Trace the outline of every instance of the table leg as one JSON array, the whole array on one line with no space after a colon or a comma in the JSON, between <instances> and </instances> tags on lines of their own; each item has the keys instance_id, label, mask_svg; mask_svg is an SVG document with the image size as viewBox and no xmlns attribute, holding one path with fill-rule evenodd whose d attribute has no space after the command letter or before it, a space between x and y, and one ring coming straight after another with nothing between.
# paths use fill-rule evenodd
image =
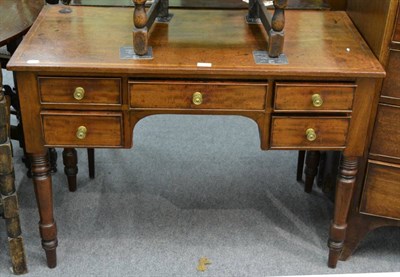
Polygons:
<instances>
[{"instance_id":1,"label":"table leg","mask_svg":"<svg viewBox=\"0 0 400 277\"><path fill-rule=\"evenodd\" d=\"M347 218L355 184L358 167L358 157L349 157L343 156L339 169L339 174L337 182L336 190L334 214L333 222L331 224L328 245L330 249L329 254L328 267L335 268L343 248L346 235L347 223Z\"/></svg>"},{"instance_id":2,"label":"table leg","mask_svg":"<svg viewBox=\"0 0 400 277\"><path fill-rule=\"evenodd\" d=\"M64 171L68 179L68 181L69 191L73 192L76 191L77 187L77 175L78 171L77 162L77 153L76 149L72 148L65 148L63 152L63 159L64 167L65 165Z\"/></svg>"},{"instance_id":3,"label":"table leg","mask_svg":"<svg viewBox=\"0 0 400 277\"><path fill-rule=\"evenodd\" d=\"M317 175L318 171L318 167L320 159L320 151L307 151L306 158L305 177L305 187L304 189L306 193L311 193L312 191L313 186L315 178Z\"/></svg>"},{"instance_id":4,"label":"table leg","mask_svg":"<svg viewBox=\"0 0 400 277\"><path fill-rule=\"evenodd\" d=\"M40 218L39 227L42 240L42 246L46 253L47 262L48 268L55 268L57 263L56 252L56 248L58 244L57 237L57 229L53 214L52 178L51 180L49 160L47 150L46 148L40 153L30 154L32 169L32 173L35 192Z\"/></svg>"}]
</instances>

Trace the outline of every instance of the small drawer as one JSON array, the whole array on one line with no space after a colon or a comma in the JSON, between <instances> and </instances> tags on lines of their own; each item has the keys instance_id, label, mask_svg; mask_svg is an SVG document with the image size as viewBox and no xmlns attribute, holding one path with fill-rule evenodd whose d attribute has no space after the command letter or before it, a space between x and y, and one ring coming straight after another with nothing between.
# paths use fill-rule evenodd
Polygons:
<instances>
[{"instance_id":1,"label":"small drawer","mask_svg":"<svg viewBox=\"0 0 400 277\"><path fill-rule=\"evenodd\" d=\"M272 119L271 142L271 149L311 149L315 148L324 149L341 149L345 148L347 132L350 118L348 117L280 117L274 116Z\"/></svg>"},{"instance_id":2,"label":"small drawer","mask_svg":"<svg viewBox=\"0 0 400 277\"><path fill-rule=\"evenodd\" d=\"M253 83L207 83L185 82L156 82L130 82L129 88L130 94L130 104L132 108L180 109L220 109L243 110L264 110L267 90L267 84Z\"/></svg>"},{"instance_id":3,"label":"small drawer","mask_svg":"<svg viewBox=\"0 0 400 277\"><path fill-rule=\"evenodd\" d=\"M297 112L322 111L330 112L345 111L347 112L352 110L354 92L357 85L343 83L339 84L323 83L277 83L275 87L275 96L274 107L275 111L299 111Z\"/></svg>"},{"instance_id":4,"label":"small drawer","mask_svg":"<svg viewBox=\"0 0 400 277\"><path fill-rule=\"evenodd\" d=\"M400 5L398 8L396 21L395 26L395 28L393 36L393 41L398 42L400 42Z\"/></svg>"},{"instance_id":5,"label":"small drawer","mask_svg":"<svg viewBox=\"0 0 400 277\"><path fill-rule=\"evenodd\" d=\"M43 77L39 77L38 81L40 94L42 103L73 104L83 105L87 104L91 105L95 104L114 105L121 105L121 80L118 78L71 78L67 77L63 78Z\"/></svg>"},{"instance_id":6,"label":"small drawer","mask_svg":"<svg viewBox=\"0 0 400 277\"><path fill-rule=\"evenodd\" d=\"M400 68L400 51L390 51L390 54L388 64L386 68L387 74L385 79L384 80L383 87L381 92L381 96L384 98L388 98L392 100L396 100L400 102L400 76L399 72Z\"/></svg>"},{"instance_id":7,"label":"small drawer","mask_svg":"<svg viewBox=\"0 0 400 277\"><path fill-rule=\"evenodd\" d=\"M46 146L63 146L80 147L121 147L123 139L123 127L122 114L118 113L98 113L94 112L86 113L42 112L43 131Z\"/></svg>"},{"instance_id":8,"label":"small drawer","mask_svg":"<svg viewBox=\"0 0 400 277\"><path fill-rule=\"evenodd\" d=\"M374 128L373 137L370 152L371 155L377 155L400 159L400 107L382 104L379 105Z\"/></svg>"},{"instance_id":9,"label":"small drawer","mask_svg":"<svg viewBox=\"0 0 400 277\"><path fill-rule=\"evenodd\" d=\"M367 214L397 219L400 219L400 166L398 165L388 163L369 161L360 205L360 212Z\"/></svg>"}]
</instances>

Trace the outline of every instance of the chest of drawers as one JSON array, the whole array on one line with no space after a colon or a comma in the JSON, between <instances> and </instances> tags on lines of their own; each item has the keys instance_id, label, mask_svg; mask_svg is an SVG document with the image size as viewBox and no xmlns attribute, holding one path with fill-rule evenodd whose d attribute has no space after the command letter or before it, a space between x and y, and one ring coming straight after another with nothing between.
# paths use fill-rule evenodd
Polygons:
<instances>
[{"instance_id":1,"label":"chest of drawers","mask_svg":"<svg viewBox=\"0 0 400 277\"><path fill-rule=\"evenodd\" d=\"M288 11L286 15L287 24L285 29L287 40L284 51L289 61L287 65L255 64L252 51L265 49L266 34L258 24L249 25L244 21L245 11L198 10L194 11L176 10L174 18L169 24L155 24L149 42L155 57L151 60L134 60L120 59L119 48L131 44L131 35L125 31L132 26L131 9L115 8L71 7L71 13L60 13L58 7L46 7L9 64L10 69L17 71L17 75L27 152L31 155L33 177L41 220L39 225L49 267L55 267L56 261L57 235L52 206L51 177L48 172L47 147L84 147L131 148L135 124L144 117L159 114L211 115L234 115L247 117L255 121L259 129L261 149L313 149L318 150L329 149L343 151L344 157L338 183L337 202L329 236L329 266L335 267L342 248L346 229L347 214L352 196L359 159L365 149L370 114L376 110L377 87L385 72L344 12ZM39 45L45 45L54 52L44 54ZM208 63L210 67L199 67L198 63ZM68 36L59 31L61 27L68 31Z\"/></svg>"}]
</instances>

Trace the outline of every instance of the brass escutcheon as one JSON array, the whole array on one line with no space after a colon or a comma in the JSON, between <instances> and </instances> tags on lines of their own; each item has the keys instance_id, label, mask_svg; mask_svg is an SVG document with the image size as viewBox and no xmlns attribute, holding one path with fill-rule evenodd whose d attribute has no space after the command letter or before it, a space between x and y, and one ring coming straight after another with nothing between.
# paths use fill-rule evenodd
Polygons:
<instances>
[{"instance_id":1,"label":"brass escutcheon","mask_svg":"<svg viewBox=\"0 0 400 277\"><path fill-rule=\"evenodd\" d=\"M323 105L323 101L322 97L318 94L313 94L312 97L312 102L314 107L321 107Z\"/></svg>"},{"instance_id":2,"label":"brass escutcheon","mask_svg":"<svg viewBox=\"0 0 400 277\"><path fill-rule=\"evenodd\" d=\"M203 100L203 97L201 92L196 92L193 94L192 101L194 105L198 105L202 104Z\"/></svg>"},{"instance_id":3,"label":"brass escutcheon","mask_svg":"<svg viewBox=\"0 0 400 277\"><path fill-rule=\"evenodd\" d=\"M312 128L310 128L306 130L306 134L307 140L311 142L316 140L317 136L315 130Z\"/></svg>"},{"instance_id":4,"label":"brass escutcheon","mask_svg":"<svg viewBox=\"0 0 400 277\"><path fill-rule=\"evenodd\" d=\"M80 87L76 87L73 95L74 99L78 100L82 100L84 98L85 92L84 88Z\"/></svg>"},{"instance_id":5,"label":"brass escutcheon","mask_svg":"<svg viewBox=\"0 0 400 277\"><path fill-rule=\"evenodd\" d=\"M85 126L81 126L79 127L78 128L76 134L76 136L77 138L83 140L81 139L85 139L87 132L87 128Z\"/></svg>"}]
</instances>

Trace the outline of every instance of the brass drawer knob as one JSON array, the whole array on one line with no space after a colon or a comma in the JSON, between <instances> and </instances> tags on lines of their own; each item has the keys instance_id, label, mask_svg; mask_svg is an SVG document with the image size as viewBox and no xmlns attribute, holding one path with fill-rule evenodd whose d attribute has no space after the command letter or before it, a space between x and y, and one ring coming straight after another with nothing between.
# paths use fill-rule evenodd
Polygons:
<instances>
[{"instance_id":1,"label":"brass drawer knob","mask_svg":"<svg viewBox=\"0 0 400 277\"><path fill-rule=\"evenodd\" d=\"M317 136L315 130L311 128L310 128L306 130L306 134L307 140L311 142L316 140Z\"/></svg>"},{"instance_id":2,"label":"brass drawer knob","mask_svg":"<svg viewBox=\"0 0 400 277\"><path fill-rule=\"evenodd\" d=\"M323 101L322 97L318 94L313 94L312 97L312 102L314 107L321 107L323 105Z\"/></svg>"},{"instance_id":3,"label":"brass drawer knob","mask_svg":"<svg viewBox=\"0 0 400 277\"><path fill-rule=\"evenodd\" d=\"M78 128L76 133L76 137L79 139L81 139L81 140L86 138L87 132L87 128L85 126L81 126L79 127Z\"/></svg>"},{"instance_id":4,"label":"brass drawer knob","mask_svg":"<svg viewBox=\"0 0 400 277\"><path fill-rule=\"evenodd\" d=\"M76 87L73 95L74 99L78 100L82 100L84 98L85 92L84 88L80 87Z\"/></svg>"},{"instance_id":5,"label":"brass drawer knob","mask_svg":"<svg viewBox=\"0 0 400 277\"><path fill-rule=\"evenodd\" d=\"M203 97L201 92L196 92L193 94L192 101L194 105L201 105L203 101Z\"/></svg>"}]
</instances>

